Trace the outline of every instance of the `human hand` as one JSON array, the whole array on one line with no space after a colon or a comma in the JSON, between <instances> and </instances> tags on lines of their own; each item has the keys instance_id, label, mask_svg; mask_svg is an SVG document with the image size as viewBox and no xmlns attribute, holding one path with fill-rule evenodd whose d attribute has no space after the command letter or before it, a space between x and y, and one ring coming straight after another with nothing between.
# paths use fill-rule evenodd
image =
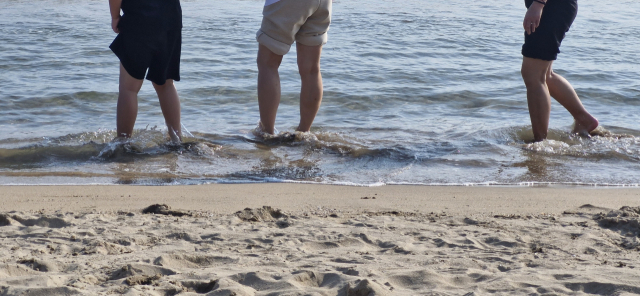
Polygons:
<instances>
[{"instance_id":1,"label":"human hand","mask_svg":"<svg viewBox=\"0 0 640 296\"><path fill-rule=\"evenodd\" d=\"M113 18L112 21L111 25L113 30L115 33L119 33L118 22L119 24L120 17L116 17L118 18Z\"/></svg>"},{"instance_id":2,"label":"human hand","mask_svg":"<svg viewBox=\"0 0 640 296\"><path fill-rule=\"evenodd\" d=\"M540 24L540 21L544 5L537 2L534 2L529 8L526 14L523 22L523 26L528 35L532 34Z\"/></svg>"}]
</instances>

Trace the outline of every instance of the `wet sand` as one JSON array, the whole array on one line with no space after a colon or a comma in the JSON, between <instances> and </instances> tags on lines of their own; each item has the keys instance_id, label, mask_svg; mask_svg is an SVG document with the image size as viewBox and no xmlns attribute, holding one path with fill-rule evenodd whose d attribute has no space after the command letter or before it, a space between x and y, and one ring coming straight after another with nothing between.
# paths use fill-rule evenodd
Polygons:
<instances>
[{"instance_id":1,"label":"wet sand","mask_svg":"<svg viewBox=\"0 0 640 296\"><path fill-rule=\"evenodd\" d=\"M453 186L418 186L400 185L367 187L281 183L266 183L262 184L224 184L180 186L0 186L0 211L28 211L44 209L48 211L127 211L139 210L152 204L161 203L187 210L202 210L220 214L229 214L248 207L254 208L266 205L288 211L296 212L323 207L349 212L392 210L427 213L445 211L451 214L523 214L558 213L586 204L610 208L634 205L640 205L640 188L600 188L568 187L475 187Z\"/></svg>"}]
</instances>

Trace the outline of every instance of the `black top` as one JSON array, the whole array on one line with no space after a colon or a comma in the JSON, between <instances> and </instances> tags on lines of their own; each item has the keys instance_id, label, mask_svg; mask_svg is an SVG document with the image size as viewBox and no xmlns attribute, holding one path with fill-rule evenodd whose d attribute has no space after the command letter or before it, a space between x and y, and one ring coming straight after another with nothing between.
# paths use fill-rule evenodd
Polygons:
<instances>
[{"instance_id":1,"label":"black top","mask_svg":"<svg viewBox=\"0 0 640 296\"><path fill-rule=\"evenodd\" d=\"M152 32L163 31L182 28L182 12L179 0L123 0L121 6L123 14L118 26L122 30L130 30Z\"/></svg>"}]
</instances>

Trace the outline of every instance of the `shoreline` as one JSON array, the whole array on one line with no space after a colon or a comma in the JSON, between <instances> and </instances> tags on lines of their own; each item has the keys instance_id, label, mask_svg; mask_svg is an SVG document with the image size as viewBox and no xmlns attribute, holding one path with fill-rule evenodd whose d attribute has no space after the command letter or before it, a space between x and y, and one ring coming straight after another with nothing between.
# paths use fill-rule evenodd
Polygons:
<instances>
[{"instance_id":1,"label":"shoreline","mask_svg":"<svg viewBox=\"0 0 640 296\"><path fill-rule=\"evenodd\" d=\"M566 187L530 187L488 186L484 187L454 186L394 185L368 187L290 183L245 183L239 184L179 185L165 186L131 185L18 185L0 186L0 211L70 211L74 212L99 211L129 211L140 210L152 204L166 204L175 209L208 211L219 214L229 214L248 208L267 206L291 212L298 212L316 208L322 208L353 213L368 211L398 211L423 213L440 212L465 215L478 214L534 214L547 213L556 214L588 204L598 207L617 209L623 206L640 206L640 189L633 188L590 187L586 188Z\"/></svg>"}]
</instances>

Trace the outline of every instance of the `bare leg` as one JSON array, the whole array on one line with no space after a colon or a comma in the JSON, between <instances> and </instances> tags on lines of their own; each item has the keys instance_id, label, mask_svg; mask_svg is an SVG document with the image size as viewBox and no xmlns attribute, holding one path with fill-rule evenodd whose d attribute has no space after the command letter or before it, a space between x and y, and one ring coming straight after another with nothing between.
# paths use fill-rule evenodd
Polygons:
<instances>
[{"instance_id":1,"label":"bare leg","mask_svg":"<svg viewBox=\"0 0 640 296\"><path fill-rule=\"evenodd\" d=\"M316 46L307 46L297 42L297 56L299 72L301 77L300 108L300 122L297 131L308 132L315 118L320 106L322 100L323 92L322 76L320 70L320 58L322 50L322 45Z\"/></svg>"},{"instance_id":2,"label":"bare leg","mask_svg":"<svg viewBox=\"0 0 640 296\"><path fill-rule=\"evenodd\" d=\"M527 91L527 99L534 137L534 141L543 141L547 136L551 106L550 95L546 81L547 73L551 67L552 62L524 57L521 72Z\"/></svg>"},{"instance_id":3,"label":"bare leg","mask_svg":"<svg viewBox=\"0 0 640 296\"><path fill-rule=\"evenodd\" d=\"M550 66L547 76L546 82L551 96L563 106L567 109L574 118L575 122L575 126L572 132L581 135L587 135L596 128L598 127L598 120L591 115L584 107L574 89L566 79L554 72Z\"/></svg>"},{"instance_id":4,"label":"bare leg","mask_svg":"<svg viewBox=\"0 0 640 296\"><path fill-rule=\"evenodd\" d=\"M263 131L270 134L274 134L276 117L281 95L280 81L278 69L284 56L275 54L265 46L260 43L258 52L257 63L259 72L258 79L258 97L260 113L260 120Z\"/></svg>"},{"instance_id":5,"label":"bare leg","mask_svg":"<svg viewBox=\"0 0 640 296\"><path fill-rule=\"evenodd\" d=\"M131 137L137 116L138 108L137 94L140 90L143 83L143 80L136 79L129 75L129 74L120 63L119 94L117 108L117 138L127 138Z\"/></svg>"},{"instance_id":6,"label":"bare leg","mask_svg":"<svg viewBox=\"0 0 640 296\"><path fill-rule=\"evenodd\" d=\"M587 112L570 83L552 70L552 61L546 61L524 57L521 73L527 88L527 98L534 136L534 141L541 141L547 138L551 103L550 96L557 100L561 105L567 109L574 118L575 122L575 126L572 132L582 135L587 135L597 127L599 123L592 115Z\"/></svg>"},{"instance_id":7,"label":"bare leg","mask_svg":"<svg viewBox=\"0 0 640 296\"><path fill-rule=\"evenodd\" d=\"M180 101L173 79L167 79L164 85L153 84L159 99L160 104L168 129L170 138L173 142L180 143L182 139L180 118L181 120L181 114Z\"/></svg>"}]
</instances>

